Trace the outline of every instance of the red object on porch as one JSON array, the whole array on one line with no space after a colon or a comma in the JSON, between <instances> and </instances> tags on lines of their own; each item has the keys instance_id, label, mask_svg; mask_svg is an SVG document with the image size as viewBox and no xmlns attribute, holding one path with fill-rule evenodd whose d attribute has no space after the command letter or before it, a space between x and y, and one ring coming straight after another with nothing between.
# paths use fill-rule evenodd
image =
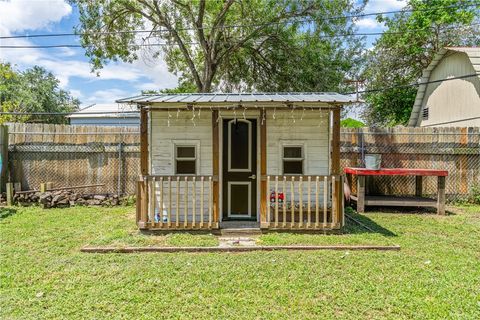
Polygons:
<instances>
[{"instance_id":1,"label":"red object on porch","mask_svg":"<svg viewBox=\"0 0 480 320\"><path fill-rule=\"evenodd\" d=\"M382 168L378 170L374 170L363 168L346 167L344 170L345 173L350 174L368 176L392 175L405 176L448 176L448 171L444 170L428 169L416 169L394 168Z\"/></svg>"},{"instance_id":2,"label":"red object on porch","mask_svg":"<svg viewBox=\"0 0 480 320\"><path fill-rule=\"evenodd\" d=\"M345 167L344 171L347 176L348 185L351 185L352 179L351 175L357 175L357 195L351 195L349 198L357 203L357 211L362 214L367 206L417 206L436 207L438 214L445 214L445 182L448 171L444 170L426 169L386 168L382 168L378 170L374 170L363 168ZM365 182L366 176L415 176L415 196L410 197L391 195L377 196L367 195ZM422 196L423 187L422 186L424 176L437 176L437 199L426 198Z\"/></svg>"}]
</instances>

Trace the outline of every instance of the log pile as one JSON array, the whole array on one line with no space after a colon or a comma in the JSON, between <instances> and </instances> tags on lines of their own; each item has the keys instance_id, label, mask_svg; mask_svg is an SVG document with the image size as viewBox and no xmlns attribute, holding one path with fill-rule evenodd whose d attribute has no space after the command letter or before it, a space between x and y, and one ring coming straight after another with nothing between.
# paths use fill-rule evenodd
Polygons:
<instances>
[{"instance_id":1,"label":"log pile","mask_svg":"<svg viewBox=\"0 0 480 320\"><path fill-rule=\"evenodd\" d=\"M120 199L118 195L114 194L83 194L70 190L60 190L58 191L48 191L43 193L39 192L20 194L15 194L13 198L14 202L22 205L26 205L36 203L40 203L45 208L66 207L78 205L93 206L115 206L120 204Z\"/></svg>"}]
</instances>

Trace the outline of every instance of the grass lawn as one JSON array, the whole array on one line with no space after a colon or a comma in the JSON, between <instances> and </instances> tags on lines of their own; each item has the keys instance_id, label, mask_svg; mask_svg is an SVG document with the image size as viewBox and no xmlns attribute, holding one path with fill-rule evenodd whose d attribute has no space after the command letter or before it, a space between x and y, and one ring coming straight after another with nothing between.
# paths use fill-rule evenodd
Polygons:
<instances>
[{"instance_id":1,"label":"grass lawn","mask_svg":"<svg viewBox=\"0 0 480 320\"><path fill-rule=\"evenodd\" d=\"M37 208L0 209L0 319L158 319L162 318L267 319L332 319L480 319L480 207L459 207L452 216L438 216L430 214L370 213L355 217L376 231L372 233L353 225L347 226L348 234L341 235L265 234L258 239L261 244L399 244L403 250L382 252L368 251L288 251L237 253L195 253L87 254L78 250L85 245L159 245L178 246L199 245L208 246L217 244L215 237L208 235L189 235L151 236L139 234L134 227L134 208L77 208L44 210Z\"/></svg>"}]
</instances>

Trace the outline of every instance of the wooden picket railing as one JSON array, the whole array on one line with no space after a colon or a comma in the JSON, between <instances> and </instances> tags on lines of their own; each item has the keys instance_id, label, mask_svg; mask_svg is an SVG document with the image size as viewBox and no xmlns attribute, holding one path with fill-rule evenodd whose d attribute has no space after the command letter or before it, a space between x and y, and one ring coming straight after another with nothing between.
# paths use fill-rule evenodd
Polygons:
<instances>
[{"instance_id":1,"label":"wooden picket railing","mask_svg":"<svg viewBox=\"0 0 480 320\"><path fill-rule=\"evenodd\" d=\"M218 228L217 216L214 212L215 208L213 204L213 176L146 176L137 184L137 223L141 229L207 229Z\"/></svg>"},{"instance_id":2,"label":"wooden picket railing","mask_svg":"<svg viewBox=\"0 0 480 320\"><path fill-rule=\"evenodd\" d=\"M344 222L343 201L343 177L339 175L311 176L284 175L280 176L266 176L267 198L266 214L260 214L260 228L265 229L325 230L340 229ZM150 175L137 182L137 224L142 229L180 230L213 229L219 228L219 221L213 201L213 176L158 176Z\"/></svg>"},{"instance_id":3,"label":"wooden picket railing","mask_svg":"<svg viewBox=\"0 0 480 320\"><path fill-rule=\"evenodd\" d=\"M262 217L261 227L271 229L326 229L338 229L342 227L344 223L343 198L343 177L339 175L307 176L290 175L274 176L267 176L267 209L266 216Z\"/></svg>"}]
</instances>

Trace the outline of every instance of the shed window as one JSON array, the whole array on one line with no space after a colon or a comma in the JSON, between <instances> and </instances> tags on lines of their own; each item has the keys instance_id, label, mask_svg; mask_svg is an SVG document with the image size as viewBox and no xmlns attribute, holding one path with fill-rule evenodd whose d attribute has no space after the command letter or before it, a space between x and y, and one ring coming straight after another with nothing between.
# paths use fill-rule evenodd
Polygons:
<instances>
[{"instance_id":1,"label":"shed window","mask_svg":"<svg viewBox=\"0 0 480 320\"><path fill-rule=\"evenodd\" d=\"M283 165L283 174L299 174L299 175L303 174L303 163L304 159L303 152L303 146L284 146L283 149L282 159Z\"/></svg>"},{"instance_id":2,"label":"shed window","mask_svg":"<svg viewBox=\"0 0 480 320\"><path fill-rule=\"evenodd\" d=\"M175 174L196 174L196 159L197 161L196 152L196 146L177 145L175 148Z\"/></svg>"}]
</instances>

